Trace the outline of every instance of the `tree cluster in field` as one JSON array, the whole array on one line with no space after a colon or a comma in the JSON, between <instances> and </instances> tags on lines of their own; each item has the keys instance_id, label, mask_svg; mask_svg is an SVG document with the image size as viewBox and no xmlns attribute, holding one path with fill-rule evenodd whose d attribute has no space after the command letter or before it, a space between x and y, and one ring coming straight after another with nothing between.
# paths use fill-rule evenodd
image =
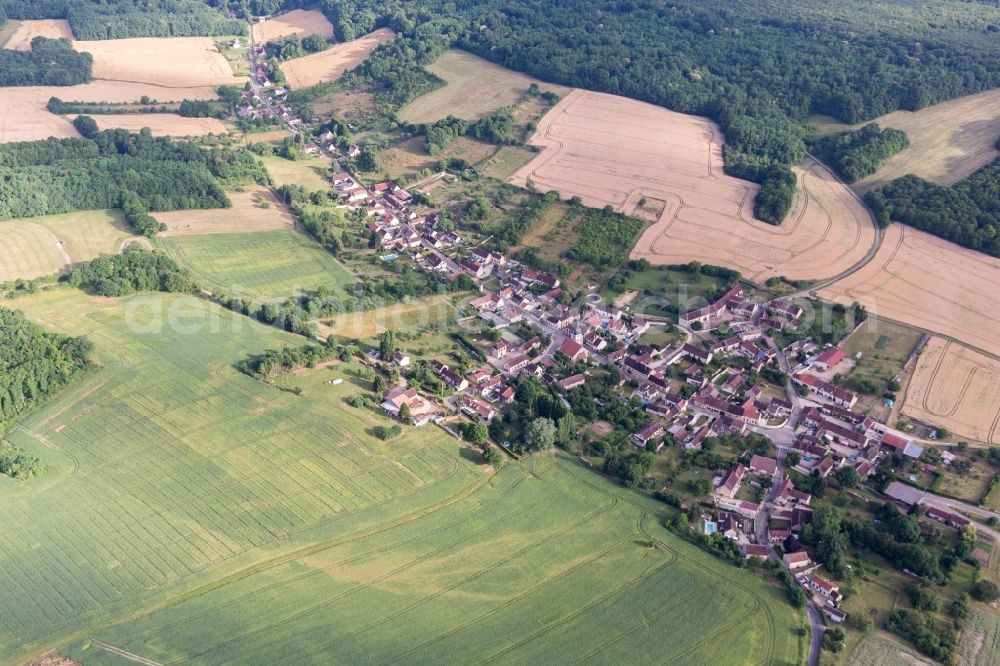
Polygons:
<instances>
[{"instance_id":1,"label":"tree cluster in field","mask_svg":"<svg viewBox=\"0 0 1000 666\"><path fill-rule=\"evenodd\" d=\"M93 56L89 53L75 51L68 39L50 39L38 36L31 41L31 51L17 51L6 49L0 49L0 87L27 86L69 86L85 83L91 79Z\"/></svg>"},{"instance_id":2,"label":"tree cluster in field","mask_svg":"<svg viewBox=\"0 0 1000 666\"><path fill-rule=\"evenodd\" d=\"M92 209L125 208L127 217L142 234L153 235L160 227L144 212L229 207L231 203L223 188L249 183L266 184L269 180L261 165L248 152L217 148L206 149L194 143L154 137L147 131L132 133L122 130L98 131L94 119L80 115L73 123L85 138L57 139L0 145L0 219L45 215Z\"/></svg>"},{"instance_id":3,"label":"tree cluster in field","mask_svg":"<svg viewBox=\"0 0 1000 666\"><path fill-rule=\"evenodd\" d=\"M394 424L389 426L378 425L373 428L374 435L379 439L384 441L392 439L402 434L402 427L398 424Z\"/></svg>"},{"instance_id":4,"label":"tree cluster in field","mask_svg":"<svg viewBox=\"0 0 1000 666\"><path fill-rule=\"evenodd\" d=\"M7 445L0 444L0 473L8 476L17 480L27 480L43 474L47 469L41 459L20 448Z\"/></svg>"},{"instance_id":5,"label":"tree cluster in field","mask_svg":"<svg viewBox=\"0 0 1000 666\"><path fill-rule=\"evenodd\" d=\"M180 267L170 258L159 252L152 252L133 243L121 254L100 257L77 267L68 275L67 280L70 285L89 290L104 296L121 296L143 291L155 291L191 293L197 289L197 285L187 270Z\"/></svg>"},{"instance_id":6,"label":"tree cluster in field","mask_svg":"<svg viewBox=\"0 0 1000 666\"><path fill-rule=\"evenodd\" d=\"M555 445L566 446L572 441L574 419L552 389L543 387L537 377L523 378L518 378L515 400L501 417L493 419L489 426L488 432L491 439L496 442L512 441L511 450L519 454L528 454L543 451L551 448ZM515 431L520 433L515 436Z\"/></svg>"},{"instance_id":7,"label":"tree cluster in field","mask_svg":"<svg viewBox=\"0 0 1000 666\"><path fill-rule=\"evenodd\" d=\"M865 195L864 200L872 210L880 226L886 227L893 221L902 222L962 246L1000 257L1000 157L966 178L950 186L937 185L914 175L907 175Z\"/></svg>"},{"instance_id":8,"label":"tree cluster in field","mask_svg":"<svg viewBox=\"0 0 1000 666\"><path fill-rule=\"evenodd\" d=\"M624 262L643 225L640 220L617 212L610 205L600 209L595 209L578 206L579 218L574 229L579 241L564 254L569 260L597 268L618 265Z\"/></svg>"},{"instance_id":9,"label":"tree cluster in field","mask_svg":"<svg viewBox=\"0 0 1000 666\"><path fill-rule=\"evenodd\" d=\"M558 193L553 191L547 193L540 198L535 199L529 198L524 200L512 213L508 214L505 224L495 231L492 241L492 247L501 252L505 252L511 247L520 243L524 236L544 215L559 199Z\"/></svg>"},{"instance_id":10,"label":"tree cluster in field","mask_svg":"<svg viewBox=\"0 0 1000 666\"><path fill-rule=\"evenodd\" d=\"M281 375L303 368L314 368L317 364L336 356L335 339L330 337L325 345L308 344L298 347L286 347L279 349L270 349L258 354L250 356L236 363L236 369L243 373L261 380L269 381Z\"/></svg>"},{"instance_id":11,"label":"tree cluster in field","mask_svg":"<svg viewBox=\"0 0 1000 666\"><path fill-rule=\"evenodd\" d=\"M920 652L944 664L950 664L954 662L954 657L959 641L958 633L953 626L940 626L929 611L903 609L891 612L886 621L886 630L900 635L910 640Z\"/></svg>"},{"instance_id":12,"label":"tree cluster in field","mask_svg":"<svg viewBox=\"0 0 1000 666\"><path fill-rule=\"evenodd\" d=\"M90 366L91 343L83 337L69 337L48 332L39 326L27 320L21 312L0 307L0 424L5 424L68 384L78 372Z\"/></svg>"},{"instance_id":13,"label":"tree cluster in field","mask_svg":"<svg viewBox=\"0 0 1000 666\"><path fill-rule=\"evenodd\" d=\"M891 128L880 129L877 123L870 123L857 130L851 130L823 137L813 142L810 147L812 152L841 176L845 181L852 183L877 171L885 161L911 145L905 131Z\"/></svg>"},{"instance_id":14,"label":"tree cluster in field","mask_svg":"<svg viewBox=\"0 0 1000 666\"><path fill-rule=\"evenodd\" d=\"M296 35L290 35L271 40L265 44L265 53L267 57L283 61L300 57L325 50L331 44L327 38L319 34L312 34L301 39Z\"/></svg>"}]
</instances>

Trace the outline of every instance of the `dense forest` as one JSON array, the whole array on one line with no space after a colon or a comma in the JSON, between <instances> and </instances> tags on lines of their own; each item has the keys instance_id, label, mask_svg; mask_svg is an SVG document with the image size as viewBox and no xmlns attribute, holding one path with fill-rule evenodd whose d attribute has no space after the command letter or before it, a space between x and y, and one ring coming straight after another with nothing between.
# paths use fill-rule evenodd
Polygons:
<instances>
[{"instance_id":1,"label":"dense forest","mask_svg":"<svg viewBox=\"0 0 1000 666\"><path fill-rule=\"evenodd\" d=\"M92 54L75 51L69 41L64 39L48 39L44 37L37 37L32 40L32 49L28 51L16 51L0 48L0 87L23 86L69 86L87 82L91 78L93 59Z\"/></svg>"},{"instance_id":2,"label":"dense forest","mask_svg":"<svg viewBox=\"0 0 1000 666\"><path fill-rule=\"evenodd\" d=\"M269 178L251 153L220 148L204 148L194 143L153 137L149 132L132 133L122 130L97 131L93 119L82 115L74 122L85 138L59 139L0 145L0 220L19 217L31 217L86 209L125 208L130 221L143 220L142 212L227 207L231 205L223 188L252 182L266 184ZM145 223L136 227L150 236L156 229Z\"/></svg>"},{"instance_id":3,"label":"dense forest","mask_svg":"<svg viewBox=\"0 0 1000 666\"><path fill-rule=\"evenodd\" d=\"M73 286L92 290L96 293L105 296L122 296L141 291L156 291L190 293L196 290L197 286L187 271L178 266L173 260L159 252L151 252L133 243L122 254L99 257L76 268L68 275L68 283Z\"/></svg>"},{"instance_id":4,"label":"dense forest","mask_svg":"<svg viewBox=\"0 0 1000 666\"><path fill-rule=\"evenodd\" d=\"M819 138L810 144L810 148L815 155L832 168L847 182L854 182L877 171L888 158L909 147L909 139L904 131L890 128L880 129L877 123L870 123L857 130L851 130Z\"/></svg>"},{"instance_id":5,"label":"dense forest","mask_svg":"<svg viewBox=\"0 0 1000 666\"><path fill-rule=\"evenodd\" d=\"M87 339L53 334L26 319L21 312L0 307L0 427L66 385L77 373L90 365L91 346Z\"/></svg>"},{"instance_id":6,"label":"dense forest","mask_svg":"<svg viewBox=\"0 0 1000 666\"><path fill-rule=\"evenodd\" d=\"M438 84L422 67L450 46L460 46L494 62L548 81L622 95L717 120L730 143L726 156L727 171L763 184L756 214L770 223L779 223L790 204L795 182L787 168L801 151L800 122L816 112L853 124L898 109L916 110L940 101L1000 86L1000 41L995 38L1000 10L987 4L961 3L961 11L940 0L927 7L887 1L868 3L787 3L726 0L708 5L694 0L563 0L469 0L459 4L446 0L319 0L341 40L352 39L384 24L399 32L396 39L379 46L355 74L377 85L384 102L397 105ZM869 20L871 14L883 17L877 24Z\"/></svg>"},{"instance_id":7,"label":"dense forest","mask_svg":"<svg viewBox=\"0 0 1000 666\"><path fill-rule=\"evenodd\" d=\"M198 0L0 0L0 18L7 16L14 19L68 19L75 37L81 40L96 40L141 37L240 35L246 32L246 22L225 13L226 5L222 2Z\"/></svg>"},{"instance_id":8,"label":"dense forest","mask_svg":"<svg viewBox=\"0 0 1000 666\"><path fill-rule=\"evenodd\" d=\"M913 175L905 176L865 195L865 201L872 209L880 226L886 227L893 221L902 222L963 246L1000 257L1000 157L952 187L935 184Z\"/></svg>"}]
</instances>

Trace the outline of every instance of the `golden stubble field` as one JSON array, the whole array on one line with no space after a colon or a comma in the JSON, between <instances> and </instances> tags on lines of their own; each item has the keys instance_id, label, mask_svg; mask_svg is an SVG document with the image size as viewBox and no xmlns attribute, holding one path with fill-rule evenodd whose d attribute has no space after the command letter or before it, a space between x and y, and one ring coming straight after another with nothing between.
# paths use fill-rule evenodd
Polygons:
<instances>
[{"instance_id":1,"label":"golden stubble field","mask_svg":"<svg viewBox=\"0 0 1000 666\"><path fill-rule=\"evenodd\" d=\"M307 10L297 9L281 15L253 25L252 29L254 40L260 42L264 42L288 35L295 35L300 38L315 34L319 34L329 39L334 37L333 26L322 13L316 10Z\"/></svg>"},{"instance_id":2,"label":"golden stubble field","mask_svg":"<svg viewBox=\"0 0 1000 666\"><path fill-rule=\"evenodd\" d=\"M294 89L303 89L325 82L333 81L339 78L345 73L361 64L378 45L393 38L395 34L390 28L381 28L353 41L336 44L323 51L300 58L288 60L281 64L281 70L285 76L289 85Z\"/></svg>"},{"instance_id":3,"label":"golden stubble field","mask_svg":"<svg viewBox=\"0 0 1000 666\"><path fill-rule=\"evenodd\" d=\"M905 130L910 140L911 146L888 160L878 172L855 183L855 189L864 192L908 174L914 174L939 184L950 185L968 176L1000 154L993 146L1000 135L1000 88L986 92L955 99L914 112L897 111L873 120L881 126Z\"/></svg>"},{"instance_id":4,"label":"golden stubble field","mask_svg":"<svg viewBox=\"0 0 1000 666\"><path fill-rule=\"evenodd\" d=\"M68 21L59 19L50 20L30 20L20 21L17 29L4 46L8 50L26 51L31 50L31 40L39 36L53 39L64 38L72 40L73 34Z\"/></svg>"},{"instance_id":5,"label":"golden stubble field","mask_svg":"<svg viewBox=\"0 0 1000 666\"><path fill-rule=\"evenodd\" d=\"M228 129L222 121L212 118L190 118L168 113L154 113L144 114L135 113L131 114L101 114L93 116L100 130L119 128L137 132L144 128L149 128L154 136L187 137L205 136L211 134L218 135L227 133Z\"/></svg>"},{"instance_id":6,"label":"golden stubble field","mask_svg":"<svg viewBox=\"0 0 1000 666\"><path fill-rule=\"evenodd\" d=\"M819 291L819 297L846 304L857 301L882 317L893 319L958 340L989 353L1000 355L1000 297L996 288L1000 283L1000 260L959 246L908 226L894 223L885 232L883 243L872 261L853 274Z\"/></svg>"},{"instance_id":7,"label":"golden stubble field","mask_svg":"<svg viewBox=\"0 0 1000 666\"><path fill-rule=\"evenodd\" d=\"M75 50L90 53L94 56L93 77L99 79L153 84L166 87L187 87L243 84L246 78L234 76L231 67L226 59L217 49L212 38L204 37L172 37L168 38L141 38L74 42Z\"/></svg>"},{"instance_id":8,"label":"golden stubble field","mask_svg":"<svg viewBox=\"0 0 1000 666\"><path fill-rule=\"evenodd\" d=\"M695 260L734 268L758 282L777 275L793 279L817 279L835 276L861 261L875 240L875 226L863 204L823 166L809 159L797 170L801 187L789 217L778 227L754 219L751 209L758 185L722 174L721 147L724 139L718 127L708 119L673 112L653 105L613 95L575 90L544 117L530 143L543 148L539 156L513 174L510 182L522 186L531 185L541 191L556 190L565 198L579 195L586 205L598 207L609 205L626 214L644 216L638 209L641 199L663 201L661 214L641 235L630 257L644 258L655 264L677 264Z\"/></svg>"},{"instance_id":9,"label":"golden stubble field","mask_svg":"<svg viewBox=\"0 0 1000 666\"><path fill-rule=\"evenodd\" d=\"M232 207L221 209L187 210L152 213L153 217L167 226L167 230L159 235L163 237L218 233L236 233L269 231L293 228L295 223L292 215L269 188L255 187L242 192L228 192L227 195L232 203ZM267 201L267 208L260 201Z\"/></svg>"},{"instance_id":10,"label":"golden stubble field","mask_svg":"<svg viewBox=\"0 0 1000 666\"><path fill-rule=\"evenodd\" d=\"M445 86L419 97L401 109L397 116L405 122L414 123L434 122L449 115L468 120L476 120L500 108L517 103L525 94L532 83L537 83L542 91L553 91L561 96L569 94L571 88L541 82L527 75L507 69L465 51L451 49L425 68L446 82Z\"/></svg>"},{"instance_id":11,"label":"golden stubble field","mask_svg":"<svg viewBox=\"0 0 1000 666\"><path fill-rule=\"evenodd\" d=\"M928 342L920 356L901 409L903 415L918 419L933 425L945 427L958 437L992 445L1000 444L1000 362L955 343L933 336Z\"/></svg>"}]
</instances>

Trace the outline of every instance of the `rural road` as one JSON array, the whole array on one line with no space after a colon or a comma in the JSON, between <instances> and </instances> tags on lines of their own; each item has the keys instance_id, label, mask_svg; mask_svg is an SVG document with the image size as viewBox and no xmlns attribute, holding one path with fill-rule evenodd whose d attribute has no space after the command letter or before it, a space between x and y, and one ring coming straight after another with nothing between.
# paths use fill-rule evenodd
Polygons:
<instances>
[{"instance_id":1,"label":"rural road","mask_svg":"<svg viewBox=\"0 0 1000 666\"><path fill-rule=\"evenodd\" d=\"M811 637L810 650L808 660L808 666L818 666L820 661L821 646L822 638L825 628L821 613L811 598L806 605L806 611L811 627Z\"/></svg>"},{"instance_id":2,"label":"rural road","mask_svg":"<svg viewBox=\"0 0 1000 666\"><path fill-rule=\"evenodd\" d=\"M135 236L123 240L119 246L118 252L122 253L130 243L137 243L145 247L150 250L154 249L149 238L145 236Z\"/></svg>"}]
</instances>

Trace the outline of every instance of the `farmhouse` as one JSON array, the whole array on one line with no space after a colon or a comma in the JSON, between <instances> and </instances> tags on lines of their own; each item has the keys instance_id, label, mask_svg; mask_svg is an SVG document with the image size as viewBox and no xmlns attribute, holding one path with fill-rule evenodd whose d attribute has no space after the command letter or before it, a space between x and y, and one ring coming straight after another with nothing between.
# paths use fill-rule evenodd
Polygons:
<instances>
[{"instance_id":1,"label":"farmhouse","mask_svg":"<svg viewBox=\"0 0 1000 666\"><path fill-rule=\"evenodd\" d=\"M568 390L584 385L586 379L584 374L576 374L559 380L558 384L561 389Z\"/></svg>"},{"instance_id":2,"label":"farmhouse","mask_svg":"<svg viewBox=\"0 0 1000 666\"><path fill-rule=\"evenodd\" d=\"M960 515L931 506L926 509L925 516L949 527L956 529L960 529L966 525L972 524L970 520Z\"/></svg>"},{"instance_id":3,"label":"farmhouse","mask_svg":"<svg viewBox=\"0 0 1000 666\"><path fill-rule=\"evenodd\" d=\"M632 434L632 439L637 446L645 448L650 441L662 436L665 430L662 424L656 420L648 424L638 431Z\"/></svg>"},{"instance_id":4,"label":"farmhouse","mask_svg":"<svg viewBox=\"0 0 1000 666\"><path fill-rule=\"evenodd\" d=\"M716 491L718 495L730 498L733 498L741 485L745 473L745 469L742 464L738 463L729 469L723 477L722 481Z\"/></svg>"},{"instance_id":5,"label":"farmhouse","mask_svg":"<svg viewBox=\"0 0 1000 666\"><path fill-rule=\"evenodd\" d=\"M685 343L682 347L682 354L688 357L697 363L704 364L710 363L713 357L712 352L704 350L688 343Z\"/></svg>"},{"instance_id":6,"label":"farmhouse","mask_svg":"<svg viewBox=\"0 0 1000 666\"><path fill-rule=\"evenodd\" d=\"M753 455L749 464L749 468L751 472L773 476L777 471L777 461L774 459L757 455Z\"/></svg>"},{"instance_id":7,"label":"farmhouse","mask_svg":"<svg viewBox=\"0 0 1000 666\"><path fill-rule=\"evenodd\" d=\"M825 598L836 604L841 600L842 596L839 591L839 586L832 582L818 575L813 575L810 579L810 585L812 589L820 594Z\"/></svg>"},{"instance_id":8,"label":"farmhouse","mask_svg":"<svg viewBox=\"0 0 1000 666\"><path fill-rule=\"evenodd\" d=\"M759 544L745 544L741 549L741 553L745 559L750 559L756 557L766 559L769 554L769 548L767 545Z\"/></svg>"},{"instance_id":9,"label":"farmhouse","mask_svg":"<svg viewBox=\"0 0 1000 666\"><path fill-rule=\"evenodd\" d=\"M827 349L817 356L813 362L813 366L821 370L828 370L835 366L843 360L845 356L843 351L838 347L832 347Z\"/></svg>"},{"instance_id":10,"label":"farmhouse","mask_svg":"<svg viewBox=\"0 0 1000 666\"><path fill-rule=\"evenodd\" d=\"M491 422L496 415L496 410L489 405L467 396L463 396L459 401L459 405L462 412L482 422L487 423Z\"/></svg>"},{"instance_id":11,"label":"farmhouse","mask_svg":"<svg viewBox=\"0 0 1000 666\"><path fill-rule=\"evenodd\" d=\"M783 565L790 571L794 571L807 568L811 566L812 562L808 555L804 550L799 552L791 553L785 553L783 556Z\"/></svg>"},{"instance_id":12,"label":"farmhouse","mask_svg":"<svg viewBox=\"0 0 1000 666\"><path fill-rule=\"evenodd\" d=\"M792 377L793 382L800 386L804 386L812 392L820 396L847 408L852 407L857 400L856 396L851 392L833 385L809 373L794 373Z\"/></svg>"}]
</instances>

